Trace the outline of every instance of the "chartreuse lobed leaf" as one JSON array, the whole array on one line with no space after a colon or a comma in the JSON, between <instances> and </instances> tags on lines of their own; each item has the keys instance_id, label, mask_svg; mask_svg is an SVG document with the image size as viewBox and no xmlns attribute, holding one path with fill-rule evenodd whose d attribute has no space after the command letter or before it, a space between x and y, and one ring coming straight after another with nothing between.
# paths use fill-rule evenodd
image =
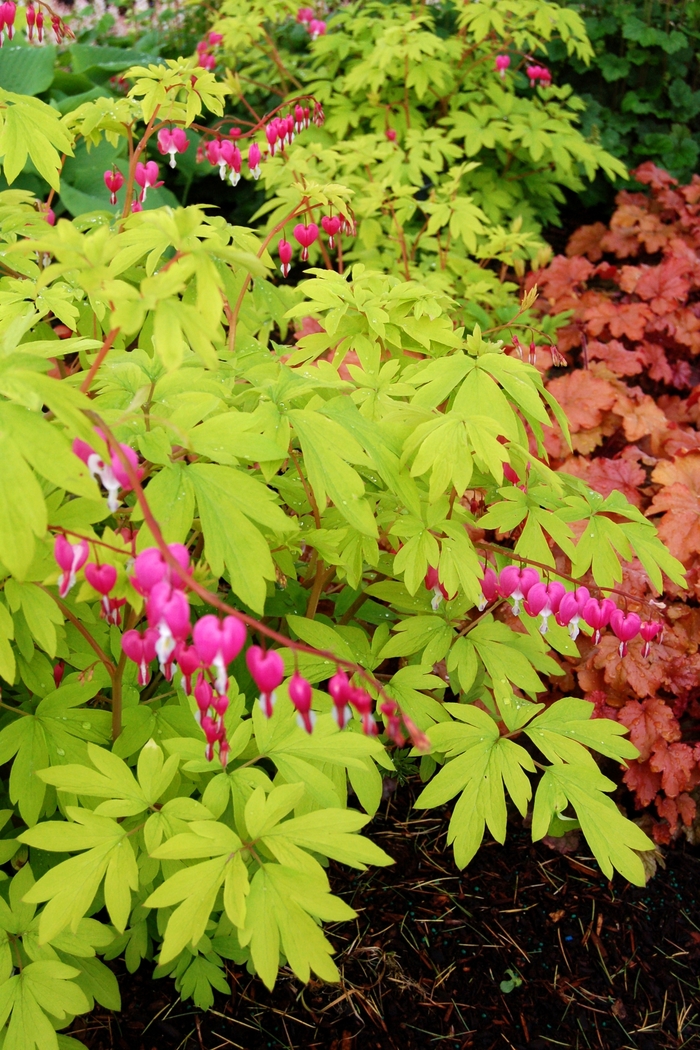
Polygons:
<instances>
[{"instance_id":1,"label":"chartreuse lobed leaf","mask_svg":"<svg viewBox=\"0 0 700 1050\"><path fill-rule=\"evenodd\" d=\"M138 761L138 782L124 761L115 754L89 743L87 747L88 756L96 771L84 765L67 765L39 771L40 778L60 790L78 795L107 799L95 808L95 813L117 818L136 815L150 808L160 797L167 788L175 775L179 764L179 756L173 755L164 762L161 748L151 739L141 749Z\"/></svg>"},{"instance_id":2,"label":"chartreuse lobed leaf","mask_svg":"<svg viewBox=\"0 0 700 1050\"><path fill-rule=\"evenodd\" d=\"M158 908L179 904L168 919L160 957L161 966L176 957L188 944L195 948L203 935L219 892L223 886L223 905L227 917L237 929L241 946L249 945L255 968L269 988L275 984L281 949L296 974L307 982L311 970L325 980L338 980L337 970L331 960L332 949L314 920L337 921L355 916L351 908L330 893L327 876L313 854L329 857L364 870L366 863L391 864L390 858L378 847L355 834L370 818L347 810L326 809L297 818L285 819L305 794L303 782L275 787L267 794L261 786L253 790L245 806L245 824L250 841L244 841L223 823L212 821L190 821L188 831L175 835L152 851L153 857L163 860L201 860L173 874L147 898L144 906Z\"/></svg>"},{"instance_id":3,"label":"chartreuse lobed leaf","mask_svg":"<svg viewBox=\"0 0 700 1050\"><path fill-rule=\"evenodd\" d=\"M47 821L17 837L21 842L47 851L66 852L86 851L51 868L24 896L27 903L47 903L41 915L39 930L39 941L44 943L68 927L74 932L90 907L103 879L105 903L112 922L121 933L125 929L131 909L131 890L138 890L139 876L134 851L127 829L114 820L68 805L66 812L73 822Z\"/></svg>"},{"instance_id":4,"label":"chartreuse lobed leaf","mask_svg":"<svg viewBox=\"0 0 700 1050\"><path fill-rule=\"evenodd\" d=\"M582 831L604 874L611 878L615 868L633 884L643 886L646 880L643 863L638 853L654 849L654 844L638 826L623 816L611 798L603 793L615 790L615 784L601 774L594 764L555 763L545 770L536 792L533 813L532 832L533 842L547 834L553 817L571 804L580 823Z\"/></svg>"},{"instance_id":5,"label":"chartreuse lobed leaf","mask_svg":"<svg viewBox=\"0 0 700 1050\"><path fill-rule=\"evenodd\" d=\"M486 826L497 841L504 842L506 833L506 811L505 788L523 816L533 792L526 772L536 772L530 755L519 745L500 736L494 719L479 708L455 704L445 704L446 709L459 721L434 726L426 732L434 751L444 752L449 761L433 778L415 801L418 808L430 808L440 805L460 794L449 825L448 842L454 845L455 862L464 868L478 851Z\"/></svg>"},{"instance_id":6,"label":"chartreuse lobed leaf","mask_svg":"<svg viewBox=\"0 0 700 1050\"><path fill-rule=\"evenodd\" d=\"M43 960L29 963L22 971L0 985L0 1025L4 1026L9 1019L4 1045L30 1050L58 1050L59 1044L53 1022L58 1024L76 1014L87 1012L90 1008L89 1000L74 979L79 976L80 970L59 961Z\"/></svg>"},{"instance_id":7,"label":"chartreuse lobed leaf","mask_svg":"<svg viewBox=\"0 0 700 1050\"><path fill-rule=\"evenodd\" d=\"M624 817L605 793L616 786L600 773L588 747L617 760L639 756L636 747L623 738L626 728L609 719L590 719L595 705L575 698L563 698L538 714L538 705L528 705L508 726L511 732L520 727L553 764L545 768L535 795L532 829L533 841L548 835L552 820L571 803L588 843L606 875L610 877L614 868L635 884L644 885L644 869L637 852L655 848L640 828ZM484 710L470 705L448 704L444 706L457 721L433 726L427 732L433 751L442 753L447 761L417 798L415 806L428 808L441 805L459 793L449 826L448 841L454 844L455 862L463 868L472 859L482 841L486 826L498 842L506 840L506 791L524 816L533 793L527 773L536 773L536 766L528 752L514 741L500 734L496 720Z\"/></svg>"}]
</instances>

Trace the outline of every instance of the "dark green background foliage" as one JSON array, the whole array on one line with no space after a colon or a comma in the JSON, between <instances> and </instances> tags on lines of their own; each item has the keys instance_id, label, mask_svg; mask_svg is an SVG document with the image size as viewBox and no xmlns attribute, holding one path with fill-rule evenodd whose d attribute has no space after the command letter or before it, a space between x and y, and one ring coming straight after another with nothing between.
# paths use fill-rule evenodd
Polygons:
<instances>
[{"instance_id":1,"label":"dark green background foliage","mask_svg":"<svg viewBox=\"0 0 700 1050\"><path fill-rule=\"evenodd\" d=\"M590 2L568 4L581 13L596 54L590 66L567 54L560 41L551 41L548 50L555 83L570 83L587 104L581 119L583 130L632 168L647 159L666 169L682 181L688 181L697 168L700 151L700 3L696 0L594 0ZM583 195L583 205L612 200L614 189L602 173Z\"/></svg>"}]
</instances>

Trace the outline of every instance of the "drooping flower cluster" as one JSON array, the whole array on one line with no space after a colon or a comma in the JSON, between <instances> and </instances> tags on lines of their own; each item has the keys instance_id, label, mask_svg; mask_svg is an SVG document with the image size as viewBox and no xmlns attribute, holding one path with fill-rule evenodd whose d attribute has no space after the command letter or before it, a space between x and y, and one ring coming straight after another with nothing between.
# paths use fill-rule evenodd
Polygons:
<instances>
[{"instance_id":1,"label":"drooping flower cluster","mask_svg":"<svg viewBox=\"0 0 700 1050\"><path fill-rule=\"evenodd\" d=\"M29 3L26 9L26 26L27 40L31 43L34 39L34 35L36 30L36 40L41 45L44 40L44 30L45 16L41 7L35 8L34 3ZM14 25L16 13L16 4L10 0L6 0L6 2L0 5L0 18L2 22L2 28L0 32L5 31L9 40L13 38ZM57 44L60 44L65 37L74 37L58 14L52 13L51 18L51 27Z\"/></svg>"},{"instance_id":2,"label":"drooping flower cluster","mask_svg":"<svg viewBox=\"0 0 700 1050\"><path fill-rule=\"evenodd\" d=\"M531 65L526 68L526 73L529 79L531 88L534 88L539 82L542 86L546 87L550 86L552 81L551 72L545 67L537 65Z\"/></svg>"},{"instance_id":3,"label":"drooping flower cluster","mask_svg":"<svg viewBox=\"0 0 700 1050\"><path fill-rule=\"evenodd\" d=\"M209 32L206 37L198 42L196 49L198 65L211 72L215 69L217 61L213 50L222 42L223 38L222 34L215 32Z\"/></svg>"},{"instance_id":4,"label":"drooping flower cluster","mask_svg":"<svg viewBox=\"0 0 700 1050\"><path fill-rule=\"evenodd\" d=\"M138 685L145 686L150 682L152 662L156 660L165 679L172 682L176 668L180 671L185 694L194 696L197 718L206 738L206 758L212 761L217 743L221 765L226 766L230 749L223 720L228 708L228 667L242 651L248 638L244 622L234 614L221 617L207 613L192 625L190 605L186 595L187 582L192 573L189 551L182 543L168 544L169 559L156 546L145 549L133 560L130 583L145 600L146 627L141 631L132 628L124 633L121 641L124 654L138 666ZM61 572L58 582L60 597L65 598L77 581L77 575L83 567L86 582L100 595L101 616L119 627L125 598L111 598L119 573L113 565L89 561L90 543L84 538L72 544L63 533L55 537L54 555ZM328 684L335 719L341 730L347 725L353 708L360 719L363 733L377 735L373 697L364 689L351 683L346 673L339 669ZM259 691L259 706L267 718L273 715L277 690L285 678L285 664L280 652L251 645L245 653L248 670ZM289 698L297 712L297 723L308 733L312 732L316 717L312 709L312 687L296 669L287 684ZM399 747L406 743L398 703L385 696L378 709L385 716L386 732Z\"/></svg>"},{"instance_id":5,"label":"drooping flower cluster","mask_svg":"<svg viewBox=\"0 0 700 1050\"><path fill-rule=\"evenodd\" d=\"M302 249L300 257L303 263L309 259L308 248L319 239L319 227L314 221L297 224L293 230L293 236ZM328 238L329 249L335 248L335 239L340 232L355 235L354 225L339 216L329 215L321 217L321 225ZM280 269L284 278L288 275L293 254L293 246L284 236L278 243L277 248L281 263Z\"/></svg>"},{"instance_id":6,"label":"drooping flower cluster","mask_svg":"<svg viewBox=\"0 0 700 1050\"><path fill-rule=\"evenodd\" d=\"M296 20L307 28L312 40L314 40L326 33L326 22L316 18L314 10L309 7L302 7L297 12Z\"/></svg>"},{"instance_id":7,"label":"drooping flower cluster","mask_svg":"<svg viewBox=\"0 0 700 1050\"><path fill-rule=\"evenodd\" d=\"M628 642L640 635L643 640L643 655L648 656L652 640L662 632L662 625L655 621L645 621L635 612L626 613L609 598L598 599L591 596L587 587L581 586L569 592L560 581L543 582L535 568L511 566L505 568L497 575L493 569L486 568L482 584L482 599L478 608L483 611L492 602L499 598L513 598L513 613L518 615L522 607L528 616L541 617L540 633L547 633L550 616L554 617L559 626L568 627L571 639L576 639L579 633L581 619L592 629L594 645L599 643L602 630L609 626L619 641L619 655L626 655Z\"/></svg>"},{"instance_id":8,"label":"drooping flower cluster","mask_svg":"<svg viewBox=\"0 0 700 1050\"><path fill-rule=\"evenodd\" d=\"M65 535L58 534L54 542L54 557L62 572L58 579L59 595L63 599L77 583L77 574L84 565L85 579L101 597L101 615L109 624L120 625L121 621L120 609L125 603L126 599L114 599L109 596L117 581L117 570L112 565L87 562L89 555L89 544L84 538L72 545Z\"/></svg>"}]
</instances>

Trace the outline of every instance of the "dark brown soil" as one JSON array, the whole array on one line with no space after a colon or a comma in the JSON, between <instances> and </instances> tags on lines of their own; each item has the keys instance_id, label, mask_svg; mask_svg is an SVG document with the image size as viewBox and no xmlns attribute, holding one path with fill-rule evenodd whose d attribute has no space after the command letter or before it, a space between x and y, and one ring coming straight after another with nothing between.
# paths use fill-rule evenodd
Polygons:
<instances>
[{"instance_id":1,"label":"dark brown soil","mask_svg":"<svg viewBox=\"0 0 700 1050\"><path fill-rule=\"evenodd\" d=\"M133 977L117 964L124 1009L118 1016L101 1010L76 1021L72 1033L92 1050L268 1050L448 1050L549 1050L557 1047L608 1050L679 1050L700 1045L700 857L686 847L668 851L665 865L644 889L629 886L619 877L608 883L586 851L567 856L530 842L526 829L511 826L506 847L487 842L465 873L458 873L445 846L446 813L409 811L410 787L403 787L372 825L371 834L397 861L393 868L358 873L337 869L332 876L334 886L359 912L358 920L330 929L343 979L341 986L302 985L287 971L282 972L273 994L242 970L231 968L231 998L219 996L214 1010L202 1015L178 999L170 981L152 981L148 963Z\"/></svg>"}]
</instances>

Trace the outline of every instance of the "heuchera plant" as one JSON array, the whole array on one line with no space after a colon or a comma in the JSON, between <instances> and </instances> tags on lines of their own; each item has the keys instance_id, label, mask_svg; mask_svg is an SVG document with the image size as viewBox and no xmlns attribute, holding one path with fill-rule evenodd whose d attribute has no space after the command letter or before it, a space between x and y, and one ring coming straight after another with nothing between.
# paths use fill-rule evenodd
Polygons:
<instances>
[{"instance_id":1,"label":"heuchera plant","mask_svg":"<svg viewBox=\"0 0 700 1050\"><path fill-rule=\"evenodd\" d=\"M644 883L642 855L653 843L616 806L591 751L622 761L639 755L619 721L592 718L593 703L569 697L547 706L536 698L574 644L568 632L611 630L621 653L653 618L630 615L616 586L620 561L636 556L658 587L662 570L680 586L683 568L661 544L651 523L621 497L598 499L580 479L549 469L543 443L555 417L565 437L567 420L533 365L506 353L498 331L464 330L460 308L440 289L354 264L347 273L314 268L298 290L279 284L269 247L286 226L303 248L322 215L355 229L347 188L333 183L298 187L286 213L263 238L199 208L146 208L161 173L146 147L157 142L174 158L196 121L208 142L224 142L218 118L226 88L196 57L131 70L128 96L91 99L65 115L36 99L3 92L4 174L12 182L28 159L57 192L63 158L83 143L124 138L130 155L123 186L104 185L105 196L124 191L121 215L102 210L51 225L45 205L20 189L0 194L0 496L0 674L3 680L0 759L8 771L0 853L17 873L0 885L0 1024L15 1047L57 1047L57 1031L97 1001L117 1009L118 989L98 955L124 956L131 971L150 958L202 1007L227 987L225 961L246 966L272 988L281 964L302 979L339 977L322 924L356 914L332 893L325 863L388 864L391 858L359 832L377 809L394 748L409 742L427 784L417 803L428 808L457 798L448 831L458 865L469 863L487 830L502 843L510 804L531 820L535 840L577 818L604 872ZM302 95L282 103L247 133L247 165L222 152L224 175L250 177L271 163L266 131L272 121L323 119L319 102ZM302 351L292 344L289 321L315 326ZM517 330L535 302L533 289L503 334ZM512 533L502 544L483 537L486 527Z\"/></svg>"},{"instance_id":2,"label":"heuchera plant","mask_svg":"<svg viewBox=\"0 0 700 1050\"><path fill-rule=\"evenodd\" d=\"M623 775L640 808L654 804L659 819L650 826L656 841L667 842L695 823L696 801L690 794L700 782L700 767L697 630L696 612L686 599L697 593L700 544L697 497L700 461L697 404L700 321L698 314L700 223L700 178L685 186L648 162L634 173L641 188L620 193L609 227L602 223L581 227L570 239L566 256L557 256L546 270L537 275L548 310L568 321L558 332L558 348L575 367L547 384L568 415L573 450L554 427L544 442L558 467L581 478L606 498L621 492L639 511L657 522L661 537L686 569L687 593L674 578L653 581L658 622L665 627L649 663L640 637L625 654L617 654L610 638L592 651L584 644L577 678L584 694L602 712L627 726L641 756ZM650 581L638 561L632 560L618 579L629 595L630 616L644 609ZM544 350L539 361L546 365L548 356Z\"/></svg>"}]
</instances>

